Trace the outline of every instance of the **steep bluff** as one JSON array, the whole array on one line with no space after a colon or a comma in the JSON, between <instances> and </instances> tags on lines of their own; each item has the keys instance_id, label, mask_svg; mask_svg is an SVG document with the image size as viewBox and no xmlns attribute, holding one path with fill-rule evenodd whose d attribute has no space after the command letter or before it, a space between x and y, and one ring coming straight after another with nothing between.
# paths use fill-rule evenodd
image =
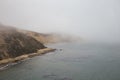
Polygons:
<instances>
[{"instance_id":1,"label":"steep bluff","mask_svg":"<svg viewBox=\"0 0 120 80\"><path fill-rule=\"evenodd\" d=\"M14 58L24 54L29 54L37 51L37 50L45 48L45 47L41 42L30 36L24 34L20 32L18 32L18 30L16 28L4 26L5 25L0 25L0 60L6 59L9 58Z\"/></svg>"},{"instance_id":2,"label":"steep bluff","mask_svg":"<svg viewBox=\"0 0 120 80\"><path fill-rule=\"evenodd\" d=\"M13 27L2 25L0 23L0 60L11 58L13 58L26 54L28 54L36 52L40 49L47 48L42 44L52 43L67 42L71 42L81 40L81 38L74 37L67 35L62 35L54 33L48 34L39 33L31 31L25 30L17 29Z\"/></svg>"}]
</instances>

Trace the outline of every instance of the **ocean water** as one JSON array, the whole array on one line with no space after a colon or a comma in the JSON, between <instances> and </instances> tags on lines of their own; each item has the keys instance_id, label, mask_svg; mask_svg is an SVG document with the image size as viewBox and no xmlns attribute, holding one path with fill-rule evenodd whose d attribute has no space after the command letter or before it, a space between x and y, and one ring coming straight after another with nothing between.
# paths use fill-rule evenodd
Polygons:
<instances>
[{"instance_id":1,"label":"ocean water","mask_svg":"<svg viewBox=\"0 0 120 80\"><path fill-rule=\"evenodd\" d=\"M47 45L50 47L59 49L54 52L51 52L47 54L40 56L38 56L22 62L19 62L19 64L17 64L0 71L0 80L120 80L120 45L104 44L89 44L71 43L60 43L62 44Z\"/></svg>"}]
</instances>

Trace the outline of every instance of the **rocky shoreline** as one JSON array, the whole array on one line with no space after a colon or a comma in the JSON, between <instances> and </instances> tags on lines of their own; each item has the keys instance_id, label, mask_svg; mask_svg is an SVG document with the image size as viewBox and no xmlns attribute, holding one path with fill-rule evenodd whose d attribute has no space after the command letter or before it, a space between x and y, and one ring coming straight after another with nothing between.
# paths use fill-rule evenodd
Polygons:
<instances>
[{"instance_id":1,"label":"rocky shoreline","mask_svg":"<svg viewBox=\"0 0 120 80\"><path fill-rule=\"evenodd\" d=\"M48 53L48 52L52 52L56 50L57 49L47 48L43 48L45 49L41 49L36 52L37 53L26 54L13 58L3 59L5 60L0 60L0 66L7 65L5 64L17 62L22 60L36 56L42 55Z\"/></svg>"},{"instance_id":2,"label":"rocky shoreline","mask_svg":"<svg viewBox=\"0 0 120 80\"><path fill-rule=\"evenodd\" d=\"M20 31L19 29L12 27L0 24L0 70L1 68L1 67L8 66L6 65L17 63L30 58L36 56L40 55L53 51L55 51L55 49L49 48L46 47L42 41L48 40L52 40L51 39L47 39L46 40L47 35L42 34L34 32L30 31L32 32L26 30L24 31ZM44 37L45 39L43 39Z\"/></svg>"}]
</instances>

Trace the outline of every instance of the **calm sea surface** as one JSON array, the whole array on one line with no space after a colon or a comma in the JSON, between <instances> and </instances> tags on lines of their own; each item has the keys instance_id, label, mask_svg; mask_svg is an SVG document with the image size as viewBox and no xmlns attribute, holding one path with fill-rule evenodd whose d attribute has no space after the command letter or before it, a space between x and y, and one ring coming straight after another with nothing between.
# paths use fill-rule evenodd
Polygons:
<instances>
[{"instance_id":1,"label":"calm sea surface","mask_svg":"<svg viewBox=\"0 0 120 80\"><path fill-rule=\"evenodd\" d=\"M46 54L42 56L38 56L22 62L16 65L14 65L4 70L0 71L0 80L120 80L120 45L99 44L82 44L74 43L71 43L67 44L63 44L47 45L50 47L59 49L57 51ZM61 49L63 50L60 50Z\"/></svg>"}]
</instances>

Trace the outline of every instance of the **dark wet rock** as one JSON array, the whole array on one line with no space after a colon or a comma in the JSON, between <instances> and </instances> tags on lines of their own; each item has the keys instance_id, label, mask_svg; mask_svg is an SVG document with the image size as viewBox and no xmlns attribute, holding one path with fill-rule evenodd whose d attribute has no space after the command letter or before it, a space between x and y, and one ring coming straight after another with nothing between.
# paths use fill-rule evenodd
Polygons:
<instances>
[{"instance_id":1,"label":"dark wet rock","mask_svg":"<svg viewBox=\"0 0 120 80\"><path fill-rule=\"evenodd\" d=\"M61 52L63 49L60 49Z\"/></svg>"}]
</instances>

